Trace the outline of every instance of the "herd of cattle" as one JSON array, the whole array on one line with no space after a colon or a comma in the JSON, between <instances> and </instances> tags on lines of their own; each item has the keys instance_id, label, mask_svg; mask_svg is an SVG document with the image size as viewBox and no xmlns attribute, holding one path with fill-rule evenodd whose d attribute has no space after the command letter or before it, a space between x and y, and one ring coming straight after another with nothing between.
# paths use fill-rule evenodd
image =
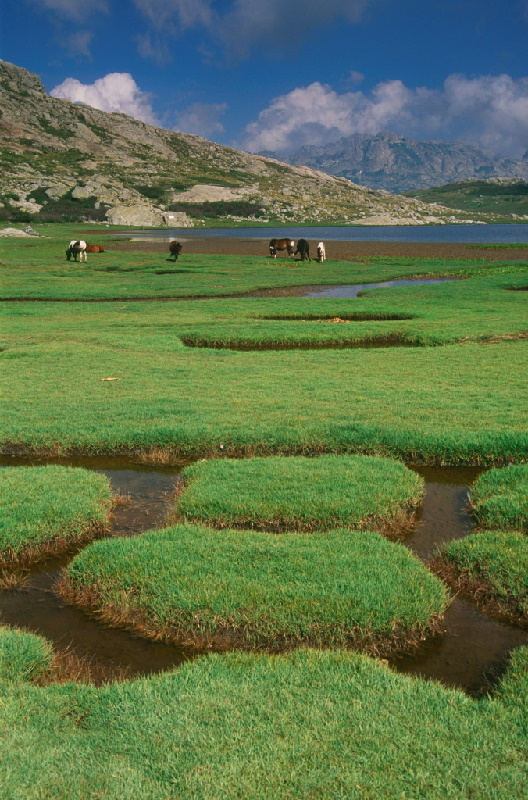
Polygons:
<instances>
[{"instance_id":1,"label":"herd of cattle","mask_svg":"<svg viewBox=\"0 0 528 800\"><path fill-rule=\"evenodd\" d=\"M296 249L294 240L287 238L278 239L273 237L269 244L269 252L271 257L276 258L278 252L286 252L288 256L300 254L300 260L305 261L310 260L310 253L309 242L302 238L298 240ZM82 240L71 240L66 251L66 257L69 262L73 258L74 261L87 261L87 253L105 252L101 245L91 245ZM182 250L182 244L174 239L169 245L169 249L170 255L174 261L178 259L178 257ZM317 246L317 256L316 260L320 263L324 262L326 258L325 246L323 242L319 242Z\"/></svg>"}]
</instances>

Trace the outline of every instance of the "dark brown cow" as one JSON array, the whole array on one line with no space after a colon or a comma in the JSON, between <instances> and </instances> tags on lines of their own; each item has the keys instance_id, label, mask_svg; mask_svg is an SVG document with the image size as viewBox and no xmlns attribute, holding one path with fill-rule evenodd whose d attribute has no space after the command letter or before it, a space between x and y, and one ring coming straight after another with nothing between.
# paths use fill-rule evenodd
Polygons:
<instances>
[{"instance_id":1,"label":"dark brown cow","mask_svg":"<svg viewBox=\"0 0 528 800\"><path fill-rule=\"evenodd\" d=\"M169 245L169 250L172 257L175 262L178 258L178 257L182 250L182 244L176 240L172 240Z\"/></svg>"},{"instance_id":2,"label":"dark brown cow","mask_svg":"<svg viewBox=\"0 0 528 800\"><path fill-rule=\"evenodd\" d=\"M277 251L287 251L288 256L292 256L294 252L295 242L289 238L285 238L279 239L274 238L270 240L269 247L270 256L276 259Z\"/></svg>"}]
</instances>

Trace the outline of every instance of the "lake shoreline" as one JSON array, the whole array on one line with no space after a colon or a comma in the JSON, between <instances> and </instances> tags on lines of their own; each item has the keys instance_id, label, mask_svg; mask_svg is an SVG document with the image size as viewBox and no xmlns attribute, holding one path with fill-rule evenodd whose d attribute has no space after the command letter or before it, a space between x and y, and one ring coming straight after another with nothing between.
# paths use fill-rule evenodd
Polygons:
<instances>
[{"instance_id":1,"label":"lake shoreline","mask_svg":"<svg viewBox=\"0 0 528 800\"><path fill-rule=\"evenodd\" d=\"M528 247L516 249L506 248L481 249L465 243L429 242L361 241L349 241L334 240L326 242L327 259L360 262L366 259L379 257L421 259L425 258L466 259L492 261L528 261ZM180 259L184 260L185 254L258 256L269 258L268 239L260 239L223 236L205 237L194 236L187 238L184 233L179 239L183 244L183 250ZM130 239L112 239L105 230L103 234L105 250L116 251L155 253L168 253L168 242L171 234L156 237L157 240L138 240L133 232ZM276 260L278 264L286 260L294 265L294 258L279 256ZM308 240L315 257L317 241Z\"/></svg>"}]
</instances>

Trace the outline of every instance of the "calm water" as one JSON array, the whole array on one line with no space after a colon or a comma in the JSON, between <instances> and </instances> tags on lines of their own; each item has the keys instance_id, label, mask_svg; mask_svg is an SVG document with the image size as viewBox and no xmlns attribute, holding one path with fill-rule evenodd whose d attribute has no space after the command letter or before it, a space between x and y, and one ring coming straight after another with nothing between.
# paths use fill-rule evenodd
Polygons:
<instances>
[{"instance_id":1,"label":"calm water","mask_svg":"<svg viewBox=\"0 0 528 800\"><path fill-rule=\"evenodd\" d=\"M301 238L330 241L379 241L441 243L528 243L528 224L462 224L427 226L352 226L330 227L301 227L291 226L260 228L184 229L170 229L158 231L135 232L134 240L147 239L164 240L175 236L182 241L197 238L229 237L249 239L268 240L273 237L290 237L294 239ZM129 234L118 238L130 238Z\"/></svg>"},{"instance_id":2,"label":"calm water","mask_svg":"<svg viewBox=\"0 0 528 800\"><path fill-rule=\"evenodd\" d=\"M67 604L54 594L53 585L61 570L72 557L71 553L34 565L24 587L0 592L0 621L4 624L26 628L50 639L59 650L66 649L91 666L95 680L111 680L124 674L130 677L155 673L172 668L201 654L197 650L149 641L124 630L109 627ZM445 632L426 639L415 652L409 655L396 655L389 660L394 668L405 673L439 680L449 686L458 686L475 695L489 691L513 648L528 644L528 631L480 612L472 602L456 597L445 614ZM184 463L163 468L136 464L125 457L103 457L93 458L71 457L48 459L0 456L0 466L29 466L41 463L56 463L87 468L105 474L111 482L113 490L129 496L129 503L115 508L112 536L133 536L167 524L166 516L172 506L172 494ZM425 563L443 542L469 535L474 522L468 513L468 487L482 471L478 468L410 466L426 480L426 495L415 525L403 542Z\"/></svg>"}]
</instances>

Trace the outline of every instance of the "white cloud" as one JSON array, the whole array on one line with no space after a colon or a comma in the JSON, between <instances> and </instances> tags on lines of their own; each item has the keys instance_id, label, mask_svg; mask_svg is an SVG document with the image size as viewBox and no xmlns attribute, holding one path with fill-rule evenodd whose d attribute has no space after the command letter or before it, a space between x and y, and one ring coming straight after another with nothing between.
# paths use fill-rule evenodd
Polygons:
<instances>
[{"instance_id":1,"label":"white cloud","mask_svg":"<svg viewBox=\"0 0 528 800\"><path fill-rule=\"evenodd\" d=\"M370 94L358 91L339 94L329 86L317 82L276 98L259 114L258 119L247 126L243 148L252 152L264 150L288 151L305 144L323 144L354 133L374 134L384 129L390 129L405 136L455 138L474 143L498 155L520 157L528 147L528 78L513 79L509 75L469 77L451 74L446 80L442 90L431 90L424 87L408 88L398 79L377 84Z\"/></svg>"},{"instance_id":2,"label":"white cloud","mask_svg":"<svg viewBox=\"0 0 528 800\"><path fill-rule=\"evenodd\" d=\"M196 102L178 114L175 130L182 132L195 134L203 137L208 138L217 133L223 133L224 127L218 118L224 114L228 106L227 103L215 104L207 104Z\"/></svg>"},{"instance_id":3,"label":"white cloud","mask_svg":"<svg viewBox=\"0 0 528 800\"><path fill-rule=\"evenodd\" d=\"M91 85L86 85L73 78L68 78L50 92L52 96L86 104L104 111L121 112L152 125L160 125L153 111L150 102L150 96L139 88L129 73L110 73L102 78L98 79Z\"/></svg>"}]
</instances>

